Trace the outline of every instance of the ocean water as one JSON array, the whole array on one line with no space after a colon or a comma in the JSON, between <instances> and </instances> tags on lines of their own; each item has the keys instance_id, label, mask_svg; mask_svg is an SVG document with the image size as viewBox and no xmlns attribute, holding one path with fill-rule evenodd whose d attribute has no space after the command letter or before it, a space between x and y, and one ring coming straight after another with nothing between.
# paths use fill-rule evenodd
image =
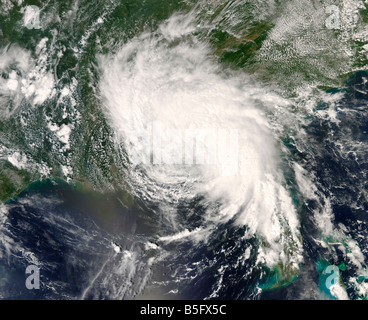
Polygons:
<instances>
[{"instance_id":1,"label":"ocean water","mask_svg":"<svg viewBox=\"0 0 368 320\"><path fill-rule=\"evenodd\" d=\"M0 172L1 219L0 236L1 298L13 299L366 299L368 290L366 265L367 157L367 103L368 75L366 71L366 2L342 0L339 28L328 28L329 1L312 4L304 0L280 2L272 1L93 1L40 2L6 0L1 3L0 46ZM25 270L31 264L40 269L40 290L27 290Z\"/></svg>"}]
</instances>

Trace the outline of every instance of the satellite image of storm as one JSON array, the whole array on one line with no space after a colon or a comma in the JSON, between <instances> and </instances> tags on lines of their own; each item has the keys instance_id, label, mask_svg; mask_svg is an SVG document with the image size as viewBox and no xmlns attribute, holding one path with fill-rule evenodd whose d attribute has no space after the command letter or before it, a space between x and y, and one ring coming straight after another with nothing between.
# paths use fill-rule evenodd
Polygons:
<instances>
[{"instance_id":1,"label":"satellite image of storm","mask_svg":"<svg viewBox=\"0 0 368 320\"><path fill-rule=\"evenodd\" d=\"M367 300L368 293L368 0L0 0L0 300Z\"/></svg>"}]
</instances>

